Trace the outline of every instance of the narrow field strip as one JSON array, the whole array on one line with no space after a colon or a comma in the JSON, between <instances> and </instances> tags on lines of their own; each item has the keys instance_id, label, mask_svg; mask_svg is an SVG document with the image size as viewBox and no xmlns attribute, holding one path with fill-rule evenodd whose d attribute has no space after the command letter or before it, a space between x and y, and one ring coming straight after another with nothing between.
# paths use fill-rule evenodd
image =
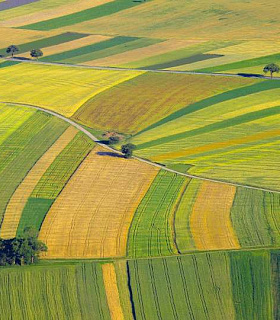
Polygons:
<instances>
[{"instance_id":1,"label":"narrow field strip","mask_svg":"<svg viewBox=\"0 0 280 320\"><path fill-rule=\"evenodd\" d=\"M103 278L106 295L109 309L110 310L111 318L113 320L124 320L124 317L120 301L119 293L117 283L115 268L113 263L107 263L102 265Z\"/></svg>"},{"instance_id":2,"label":"narrow field strip","mask_svg":"<svg viewBox=\"0 0 280 320\"><path fill-rule=\"evenodd\" d=\"M0 11L2 11L10 9L21 6L29 4L40 0L21 0L20 2L17 0L6 0L1 3L0 4Z\"/></svg>"},{"instance_id":3,"label":"narrow field strip","mask_svg":"<svg viewBox=\"0 0 280 320\"><path fill-rule=\"evenodd\" d=\"M40 233L39 238L46 243L49 249L45 258L73 258L123 256L125 252L128 229L135 210L158 172L158 169L147 164L134 160L126 160L115 154L108 153L106 149L97 146L88 156L77 170L52 206L43 223Z\"/></svg>"},{"instance_id":4,"label":"narrow field strip","mask_svg":"<svg viewBox=\"0 0 280 320\"><path fill-rule=\"evenodd\" d=\"M177 251L173 237L173 215L176 208L176 202L182 191L182 188L187 180L187 178L162 170L159 173L148 191L138 207L133 220L130 230L128 242L128 257L142 257L151 256L170 255L178 252Z\"/></svg>"},{"instance_id":5,"label":"narrow field strip","mask_svg":"<svg viewBox=\"0 0 280 320\"><path fill-rule=\"evenodd\" d=\"M68 126L68 124L57 118L41 112L37 111L1 144L0 163L0 211L1 223L7 204L18 186L34 165L38 160L51 146L65 130Z\"/></svg>"},{"instance_id":6,"label":"narrow field strip","mask_svg":"<svg viewBox=\"0 0 280 320\"><path fill-rule=\"evenodd\" d=\"M65 148L56 158L48 168L37 184L32 193L31 197L35 198L50 199L55 199L58 195L67 182L68 180L78 167L83 160L88 154L94 146L94 142L91 140L81 132L78 132L77 134L69 143Z\"/></svg>"},{"instance_id":7,"label":"narrow field strip","mask_svg":"<svg viewBox=\"0 0 280 320\"><path fill-rule=\"evenodd\" d=\"M175 213L174 225L175 239L177 247L180 253L183 253L196 248L194 240L191 232L190 221L190 217L197 198L197 195L203 181L196 179L191 179L186 188L178 204L177 209Z\"/></svg>"},{"instance_id":8,"label":"narrow field strip","mask_svg":"<svg viewBox=\"0 0 280 320\"><path fill-rule=\"evenodd\" d=\"M69 127L50 148L36 163L28 173L11 198L7 206L5 213L3 222L1 228L0 234L1 238L7 239L12 238L16 236L17 229L21 216L22 212L27 201L32 192L36 185L39 181L44 173L59 154L67 145L74 137L78 131L75 127Z\"/></svg>"},{"instance_id":9,"label":"narrow field strip","mask_svg":"<svg viewBox=\"0 0 280 320\"><path fill-rule=\"evenodd\" d=\"M202 250L226 249L235 248L235 249L240 248L240 246L231 222L230 213L236 190L234 186L225 185L204 181L198 193L190 218L190 225L196 248Z\"/></svg>"}]
</instances>

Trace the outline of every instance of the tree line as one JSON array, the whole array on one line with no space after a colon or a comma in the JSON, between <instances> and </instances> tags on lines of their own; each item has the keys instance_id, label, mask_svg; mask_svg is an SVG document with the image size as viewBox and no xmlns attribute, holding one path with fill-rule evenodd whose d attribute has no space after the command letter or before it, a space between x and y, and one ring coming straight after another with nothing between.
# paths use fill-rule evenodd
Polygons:
<instances>
[{"instance_id":1,"label":"tree line","mask_svg":"<svg viewBox=\"0 0 280 320\"><path fill-rule=\"evenodd\" d=\"M20 51L19 47L15 45L11 45L6 49L6 53L12 56L13 59L14 55ZM41 49L32 49L30 52L30 56L34 58L38 59L43 56L43 53Z\"/></svg>"},{"instance_id":2,"label":"tree line","mask_svg":"<svg viewBox=\"0 0 280 320\"><path fill-rule=\"evenodd\" d=\"M43 242L38 240L35 232L30 228L26 228L24 236L20 237L16 237L11 239L0 239L0 266L17 265L28 265L36 263L39 261L39 257L41 252L47 252L47 246Z\"/></svg>"}]
</instances>

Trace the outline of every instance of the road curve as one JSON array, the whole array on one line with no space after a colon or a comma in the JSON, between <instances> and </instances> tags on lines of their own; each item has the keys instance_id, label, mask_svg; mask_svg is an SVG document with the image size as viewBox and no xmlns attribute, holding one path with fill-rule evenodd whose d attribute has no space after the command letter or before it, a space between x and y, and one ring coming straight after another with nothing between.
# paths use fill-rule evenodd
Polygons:
<instances>
[{"instance_id":1,"label":"road curve","mask_svg":"<svg viewBox=\"0 0 280 320\"><path fill-rule=\"evenodd\" d=\"M280 194L280 191L275 190L271 189L263 188L247 185L240 184L226 181L207 178L186 173L184 173L168 168L164 166L136 156L133 156L134 159L156 167L161 169L167 171L183 176L190 178L217 183L225 184L237 187L242 187L250 189ZM115 153L121 154L121 152L107 145L100 142L100 140L88 131L85 128L74 121L59 114L53 111L51 111L35 105L29 104L0 101L0 104L2 104L22 106L39 110L47 113L57 117L58 118L63 120L76 128L81 131L85 134L92 140L98 144L112 152L117 152Z\"/></svg>"},{"instance_id":2,"label":"road curve","mask_svg":"<svg viewBox=\"0 0 280 320\"><path fill-rule=\"evenodd\" d=\"M275 77L271 78L266 76L246 76L238 74L216 73L211 73L191 71L166 70L154 70L142 68L136 69L138 68L109 67L111 66L106 67L98 66L92 66L72 64L55 62L48 62L33 60L23 60L15 58L5 58L5 60L14 61L19 61L23 63L39 64L44 65L49 65L80 68L99 70L123 71L128 71L137 72L141 71L146 72L156 73L179 74L198 75L213 76L217 76L228 77L257 79L276 80L280 80L280 77Z\"/></svg>"}]
</instances>

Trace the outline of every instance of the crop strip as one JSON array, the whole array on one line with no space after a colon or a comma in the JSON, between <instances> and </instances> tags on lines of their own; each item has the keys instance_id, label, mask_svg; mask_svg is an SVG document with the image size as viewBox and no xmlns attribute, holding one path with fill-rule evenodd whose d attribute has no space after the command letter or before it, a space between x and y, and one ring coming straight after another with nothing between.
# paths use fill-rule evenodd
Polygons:
<instances>
[{"instance_id":1,"label":"crop strip","mask_svg":"<svg viewBox=\"0 0 280 320\"><path fill-rule=\"evenodd\" d=\"M230 215L230 210L234 199L235 191L235 187L227 185L216 184L211 182L207 181L203 182L199 192L192 212L190 221L191 229L196 246L199 249L209 249L207 250L220 249L239 248L239 244L236 236L231 224Z\"/></svg>"},{"instance_id":2,"label":"crop strip","mask_svg":"<svg viewBox=\"0 0 280 320\"><path fill-rule=\"evenodd\" d=\"M67 145L74 137L77 133L77 129L73 127L69 127L61 136L40 159L36 163L19 186L15 192L10 200L5 212L5 214L0 234L2 238L11 238L15 237L20 218L25 205L34 188L44 173L51 164L59 154Z\"/></svg>"},{"instance_id":3,"label":"crop strip","mask_svg":"<svg viewBox=\"0 0 280 320\"><path fill-rule=\"evenodd\" d=\"M107 263L102 265L103 278L105 289L107 299L110 312L112 320L124 320L124 317L121 305L120 300L117 283L117 281L114 264L112 263Z\"/></svg>"}]
</instances>

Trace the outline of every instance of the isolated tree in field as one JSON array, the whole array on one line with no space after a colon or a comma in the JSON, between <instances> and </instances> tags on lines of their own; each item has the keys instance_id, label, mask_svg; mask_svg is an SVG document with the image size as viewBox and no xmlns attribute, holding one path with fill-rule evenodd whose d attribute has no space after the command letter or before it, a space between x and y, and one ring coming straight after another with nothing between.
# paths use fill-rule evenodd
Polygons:
<instances>
[{"instance_id":1,"label":"isolated tree in field","mask_svg":"<svg viewBox=\"0 0 280 320\"><path fill-rule=\"evenodd\" d=\"M119 143L120 139L120 137L116 136L111 136L108 141L110 145L113 145Z\"/></svg>"},{"instance_id":2,"label":"isolated tree in field","mask_svg":"<svg viewBox=\"0 0 280 320\"><path fill-rule=\"evenodd\" d=\"M14 54L18 52L19 52L19 48L15 45L13 45L9 46L6 50L7 55L8 54L11 54L13 58L14 56Z\"/></svg>"},{"instance_id":3,"label":"isolated tree in field","mask_svg":"<svg viewBox=\"0 0 280 320\"><path fill-rule=\"evenodd\" d=\"M41 49L32 49L30 52L30 56L37 59L38 61L38 58L43 56L43 51L42 53Z\"/></svg>"},{"instance_id":4,"label":"isolated tree in field","mask_svg":"<svg viewBox=\"0 0 280 320\"><path fill-rule=\"evenodd\" d=\"M134 144L128 143L129 144L122 145L121 150L124 155L124 157L128 159L129 158L131 158L133 153L133 150L137 148L136 147Z\"/></svg>"},{"instance_id":5,"label":"isolated tree in field","mask_svg":"<svg viewBox=\"0 0 280 320\"><path fill-rule=\"evenodd\" d=\"M277 64L273 63L266 65L263 70L264 72L265 73L270 72L271 78L273 77L273 73L279 73L280 69L280 68Z\"/></svg>"}]
</instances>

